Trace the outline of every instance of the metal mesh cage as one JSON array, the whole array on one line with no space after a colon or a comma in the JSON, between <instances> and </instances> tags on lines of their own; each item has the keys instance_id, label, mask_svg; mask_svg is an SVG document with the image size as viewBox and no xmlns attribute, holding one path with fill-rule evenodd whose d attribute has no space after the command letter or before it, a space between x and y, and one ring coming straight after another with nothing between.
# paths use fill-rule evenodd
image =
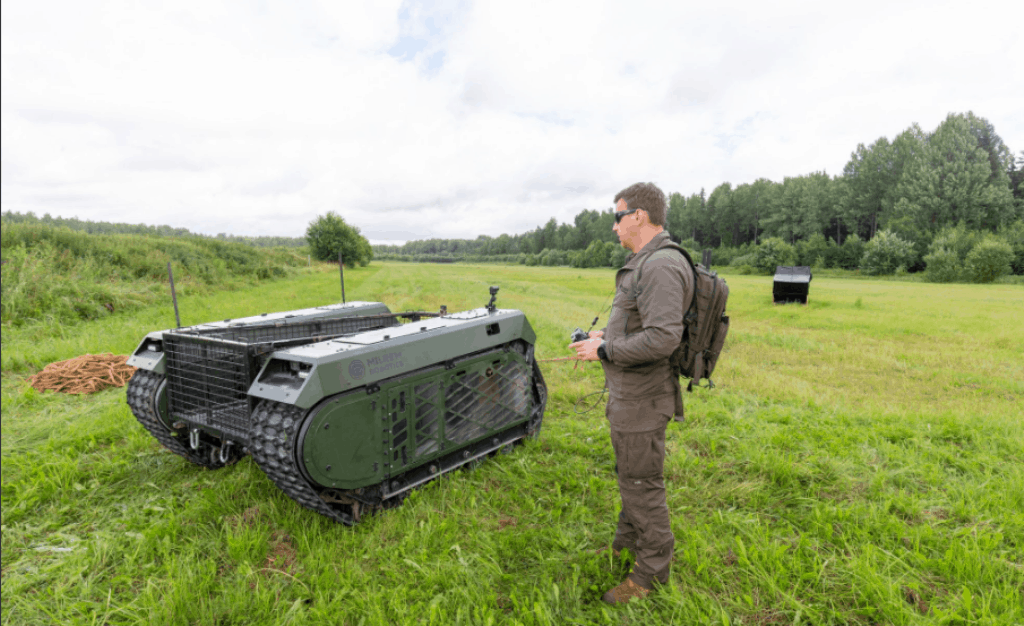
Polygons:
<instances>
[{"instance_id":1,"label":"metal mesh cage","mask_svg":"<svg viewBox=\"0 0 1024 626\"><path fill-rule=\"evenodd\" d=\"M399 313L369 316L360 316L332 319L309 320L295 323L281 322L271 324L224 327L209 329L190 329L184 333L217 338L252 345L279 344L283 342L298 341L302 343L308 343L362 331L399 325Z\"/></svg>"},{"instance_id":2,"label":"metal mesh cage","mask_svg":"<svg viewBox=\"0 0 1024 626\"><path fill-rule=\"evenodd\" d=\"M312 343L363 331L399 325L398 314L381 315L234 327L200 328L164 333L163 345L167 358L168 399L171 416L218 430L234 439L247 440L250 418L254 403L248 396L248 390L262 366L261 357L277 349L293 345Z\"/></svg>"},{"instance_id":3,"label":"metal mesh cage","mask_svg":"<svg viewBox=\"0 0 1024 626\"><path fill-rule=\"evenodd\" d=\"M190 422L211 427L238 438L246 438L250 412L247 391L258 369L258 362L247 353L246 346L209 338L165 334L164 346L167 356L167 378L169 407L172 415Z\"/></svg>"}]
</instances>

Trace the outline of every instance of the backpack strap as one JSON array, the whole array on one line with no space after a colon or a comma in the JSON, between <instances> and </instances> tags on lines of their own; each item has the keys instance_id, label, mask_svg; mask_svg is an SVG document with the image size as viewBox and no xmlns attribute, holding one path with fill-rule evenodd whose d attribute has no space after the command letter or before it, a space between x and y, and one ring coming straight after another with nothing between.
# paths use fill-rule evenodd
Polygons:
<instances>
[{"instance_id":1,"label":"backpack strap","mask_svg":"<svg viewBox=\"0 0 1024 626\"><path fill-rule=\"evenodd\" d=\"M688 251L684 248L673 242L671 246L683 255L691 269L693 277L693 288L694 292L692 295L689 307L683 317L684 329L684 333L690 333L689 328L695 325L698 319L696 291L699 284L699 277L697 267Z\"/></svg>"},{"instance_id":2,"label":"backpack strap","mask_svg":"<svg viewBox=\"0 0 1024 626\"><path fill-rule=\"evenodd\" d=\"M673 248L681 253L687 261L692 270L694 281L694 287L696 287L698 277L696 267L688 251L674 242L670 242L669 248ZM634 300L639 296L641 291L639 285L641 277L642 269L651 256L649 255L647 259L640 263L636 270L631 290ZM692 312L695 314L696 298L693 298L690 309L684 317L684 325Z\"/></svg>"}]
</instances>

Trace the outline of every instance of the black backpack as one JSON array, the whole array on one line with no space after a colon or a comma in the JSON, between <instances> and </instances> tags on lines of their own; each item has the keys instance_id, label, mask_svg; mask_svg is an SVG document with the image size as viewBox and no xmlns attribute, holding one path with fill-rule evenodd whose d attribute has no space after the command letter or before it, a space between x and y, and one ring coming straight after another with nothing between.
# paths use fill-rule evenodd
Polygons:
<instances>
[{"instance_id":1,"label":"black backpack","mask_svg":"<svg viewBox=\"0 0 1024 626\"><path fill-rule=\"evenodd\" d=\"M729 290L725 280L702 265L694 263L689 252L677 244L671 242L670 246L683 254L694 273L694 296L688 308L683 315L684 331L679 345L670 357L670 363L677 375L691 379L686 389L691 392L694 385L698 386L701 378L708 379L708 388L715 387L711 377L723 347L729 327L729 318L725 313ZM632 284L639 285L642 263Z\"/></svg>"}]
</instances>

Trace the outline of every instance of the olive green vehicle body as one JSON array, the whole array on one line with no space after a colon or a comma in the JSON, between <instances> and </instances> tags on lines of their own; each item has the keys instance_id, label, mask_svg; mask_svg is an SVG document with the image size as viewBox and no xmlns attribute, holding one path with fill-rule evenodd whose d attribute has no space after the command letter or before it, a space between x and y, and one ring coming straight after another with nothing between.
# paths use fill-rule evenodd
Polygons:
<instances>
[{"instance_id":1,"label":"olive green vehicle body","mask_svg":"<svg viewBox=\"0 0 1024 626\"><path fill-rule=\"evenodd\" d=\"M400 468L414 467L448 453L467 441L451 432L451 420L441 419L440 413L451 413L451 402L439 393L469 376L487 381L507 370L504 381L518 374L521 381L532 378L527 356L513 351L490 352L519 338L532 345L537 339L525 316L519 311L481 309L420 321L275 353L250 390L250 395L307 409L319 404L300 446L306 473L320 485L350 490L379 482ZM513 401L514 421L501 423L502 427L528 420L530 413L525 387L521 396L493 384L492 405L500 404L500 396ZM311 367L306 379L286 375L293 362ZM473 440L488 438L497 430L485 427L473 429ZM423 428L417 428L417 414L439 414ZM402 433L393 431L391 424L406 421L403 441L395 441ZM418 387L430 392L433 402L416 393ZM476 353L481 355L454 364L455 360ZM367 390L361 393L342 395L353 389Z\"/></svg>"},{"instance_id":2,"label":"olive green vehicle body","mask_svg":"<svg viewBox=\"0 0 1024 626\"><path fill-rule=\"evenodd\" d=\"M354 303L253 317L148 334L128 362L146 372L145 400L128 398L139 420L166 446L182 455L208 455L214 467L218 452L222 461L248 452L274 482L299 503L348 524L359 521L360 512L390 506L416 485L538 434L546 401L546 387L533 353L536 335L522 311L486 307L447 315L418 312L393 314L381 303ZM291 344L280 349L258 337L260 329L341 320L348 324L377 325L319 340L288 337ZM250 362L260 365L246 374L242 365L231 370L250 384L218 400L216 385L232 372L211 367L220 350L248 351ZM155 421L192 449L181 452L139 414L151 410ZM225 407L235 417L218 421L218 410ZM237 340L236 330L247 332L250 343Z\"/></svg>"}]
</instances>

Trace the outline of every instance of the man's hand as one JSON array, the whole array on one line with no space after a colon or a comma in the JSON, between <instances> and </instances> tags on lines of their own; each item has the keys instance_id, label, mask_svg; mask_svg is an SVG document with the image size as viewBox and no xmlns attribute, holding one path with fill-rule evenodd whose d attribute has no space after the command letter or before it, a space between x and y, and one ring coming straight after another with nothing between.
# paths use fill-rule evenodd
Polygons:
<instances>
[{"instance_id":1,"label":"man's hand","mask_svg":"<svg viewBox=\"0 0 1024 626\"><path fill-rule=\"evenodd\" d=\"M598 331L592 331L588 334L591 339L596 338L602 338L604 333L600 330L596 330Z\"/></svg>"},{"instance_id":2,"label":"man's hand","mask_svg":"<svg viewBox=\"0 0 1024 626\"><path fill-rule=\"evenodd\" d=\"M590 333L592 338L587 340L570 344L569 348L576 351L577 359L587 361L595 361L599 360L597 353L597 349L602 343L600 336L594 338L594 333ZM597 333L604 334L600 331L594 331Z\"/></svg>"}]
</instances>

